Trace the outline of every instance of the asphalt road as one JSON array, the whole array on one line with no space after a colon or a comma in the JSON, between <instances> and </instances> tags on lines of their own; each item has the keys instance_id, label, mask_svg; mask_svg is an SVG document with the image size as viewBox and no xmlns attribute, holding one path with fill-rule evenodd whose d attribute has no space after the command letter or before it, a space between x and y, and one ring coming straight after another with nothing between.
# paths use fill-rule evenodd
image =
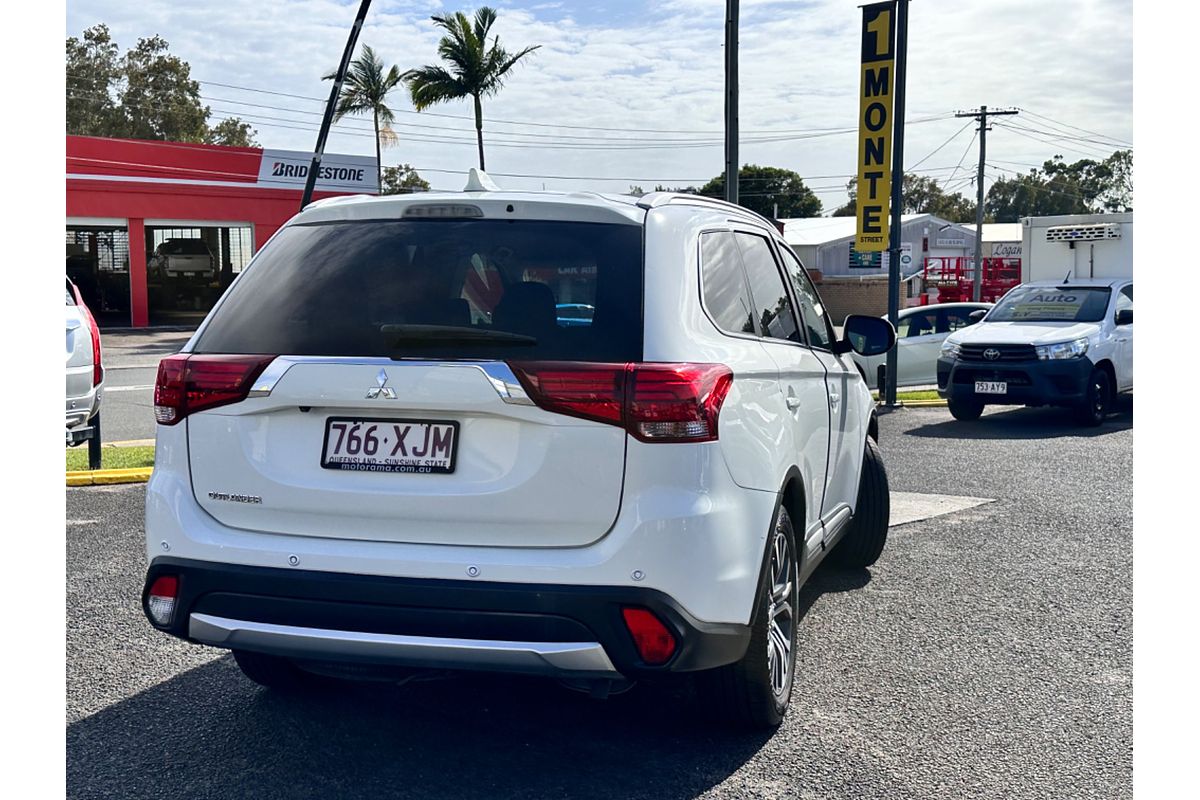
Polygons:
<instances>
[{"instance_id":1,"label":"asphalt road","mask_svg":"<svg viewBox=\"0 0 1200 800\"><path fill-rule=\"evenodd\" d=\"M1058 410L989 411L979 423L956 423L944 409L906 409L882 418L882 444L893 489L995 498L977 508L895 527L879 564L851 574L820 570L803 592L798 667L802 679L783 727L773 735L730 732L705 721L704 704L686 685L669 692L643 688L600 703L532 678L464 676L399 686L368 684L301 698L277 695L247 682L227 655L162 636L149 629L138 608L143 562L140 486L67 489L67 789L70 797L270 798L303 797L521 798L1122 798L1132 796L1131 653L1132 412L1130 401L1099 430L1080 431Z\"/></svg>"},{"instance_id":2,"label":"asphalt road","mask_svg":"<svg viewBox=\"0 0 1200 800\"><path fill-rule=\"evenodd\" d=\"M102 333L102 344L105 367L105 386L101 404L101 425L102 441L106 442L151 439L155 437L155 424L153 412L153 388L160 359L179 350L191 336L190 332L152 330L115 333Z\"/></svg>"}]
</instances>

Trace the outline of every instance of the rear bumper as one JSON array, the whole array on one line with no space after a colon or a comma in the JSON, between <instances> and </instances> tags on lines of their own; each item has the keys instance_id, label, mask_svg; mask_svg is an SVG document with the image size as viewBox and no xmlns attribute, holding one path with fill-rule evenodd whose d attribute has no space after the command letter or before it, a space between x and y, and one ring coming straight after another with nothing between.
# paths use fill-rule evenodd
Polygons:
<instances>
[{"instance_id":1,"label":"rear bumper","mask_svg":"<svg viewBox=\"0 0 1200 800\"><path fill-rule=\"evenodd\" d=\"M1094 366L1088 358L1051 361L1034 360L993 364L985 362L968 362L939 358L937 364L938 393L948 399L981 402L991 405L1051 405L1070 406L1082 402L1086 396L1087 382ZM1006 383L1006 394L975 393L975 381L1000 381Z\"/></svg>"},{"instance_id":2,"label":"rear bumper","mask_svg":"<svg viewBox=\"0 0 1200 800\"><path fill-rule=\"evenodd\" d=\"M640 677L713 668L736 661L744 655L750 636L748 625L699 622L663 592L641 587L563 586L401 578L218 564L162 556L150 564L142 599L145 612L148 588L159 574L179 577L179 596L172 622L155 628L194 642L316 661L504 671L575 677ZM630 606L649 609L670 629L678 644L668 663L656 667L642 662L623 622L621 608Z\"/></svg>"}]
</instances>

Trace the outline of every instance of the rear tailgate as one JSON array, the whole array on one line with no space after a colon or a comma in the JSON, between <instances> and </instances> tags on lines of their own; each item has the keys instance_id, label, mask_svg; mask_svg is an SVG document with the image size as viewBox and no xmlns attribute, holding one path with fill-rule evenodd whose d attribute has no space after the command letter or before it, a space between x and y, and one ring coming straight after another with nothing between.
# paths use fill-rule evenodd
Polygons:
<instances>
[{"instance_id":1,"label":"rear tailgate","mask_svg":"<svg viewBox=\"0 0 1200 800\"><path fill-rule=\"evenodd\" d=\"M188 418L190 459L196 500L219 521L233 527L273 533L378 541L460 545L577 546L600 539L612 525L619 507L624 468L625 434L621 429L505 402L481 367L464 364L407 364L300 362L290 367L266 397L252 397L235 405L198 413ZM330 420L362 420L356 435L374 437L379 461L395 451L394 463L425 450L427 423L453 424L451 472L383 472L337 469L322 465L327 430L332 450L341 431L330 427ZM381 369L398 398L366 397L378 386ZM402 450L397 447L397 432L409 436Z\"/></svg>"}]
</instances>

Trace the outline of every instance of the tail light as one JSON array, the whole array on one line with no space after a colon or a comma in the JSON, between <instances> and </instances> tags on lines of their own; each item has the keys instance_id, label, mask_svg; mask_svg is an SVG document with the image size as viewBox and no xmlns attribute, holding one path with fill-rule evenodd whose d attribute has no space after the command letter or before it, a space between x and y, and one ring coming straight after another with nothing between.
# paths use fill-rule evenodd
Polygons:
<instances>
[{"instance_id":1,"label":"tail light","mask_svg":"<svg viewBox=\"0 0 1200 800\"><path fill-rule=\"evenodd\" d=\"M164 359L160 362L154 393L155 416L158 424L173 425L192 413L238 402L246 398L254 382L275 357L258 355L200 355L178 354Z\"/></svg>"},{"instance_id":2,"label":"tail light","mask_svg":"<svg viewBox=\"0 0 1200 800\"><path fill-rule=\"evenodd\" d=\"M676 650L676 640L668 628L648 609L628 607L621 609L625 624L633 639L637 650L643 661L651 665L660 665L666 663Z\"/></svg>"},{"instance_id":3,"label":"tail light","mask_svg":"<svg viewBox=\"0 0 1200 800\"><path fill-rule=\"evenodd\" d=\"M84 302L78 287L74 286L74 293L77 307L82 310L89 327L92 347L93 375L92 387L98 386L103 380L102 351L98 325L90 310Z\"/></svg>"},{"instance_id":4,"label":"tail light","mask_svg":"<svg viewBox=\"0 0 1200 800\"><path fill-rule=\"evenodd\" d=\"M510 366L533 401L546 410L623 427L641 441L675 443L717 441L719 412L733 380L732 371L723 364L668 363L511 362Z\"/></svg>"},{"instance_id":5,"label":"tail light","mask_svg":"<svg viewBox=\"0 0 1200 800\"><path fill-rule=\"evenodd\" d=\"M177 576L171 575L160 575L154 581L148 593L147 602L147 610L153 622L158 625L165 626L171 624L177 600L179 584Z\"/></svg>"}]
</instances>

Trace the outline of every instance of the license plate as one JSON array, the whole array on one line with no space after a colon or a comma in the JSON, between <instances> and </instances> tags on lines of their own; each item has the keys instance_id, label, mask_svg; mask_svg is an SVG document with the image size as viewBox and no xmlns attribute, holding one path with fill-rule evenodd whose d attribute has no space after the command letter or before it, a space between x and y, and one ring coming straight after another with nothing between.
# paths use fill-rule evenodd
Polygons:
<instances>
[{"instance_id":1,"label":"license plate","mask_svg":"<svg viewBox=\"0 0 1200 800\"><path fill-rule=\"evenodd\" d=\"M410 420L340 417L327 419L321 462L323 468L336 470L392 473L447 474L454 472L459 430L459 424L454 421Z\"/></svg>"},{"instance_id":2,"label":"license plate","mask_svg":"<svg viewBox=\"0 0 1200 800\"><path fill-rule=\"evenodd\" d=\"M975 392L985 394L1006 394L1007 390L1007 382L985 381L975 381Z\"/></svg>"}]
</instances>

